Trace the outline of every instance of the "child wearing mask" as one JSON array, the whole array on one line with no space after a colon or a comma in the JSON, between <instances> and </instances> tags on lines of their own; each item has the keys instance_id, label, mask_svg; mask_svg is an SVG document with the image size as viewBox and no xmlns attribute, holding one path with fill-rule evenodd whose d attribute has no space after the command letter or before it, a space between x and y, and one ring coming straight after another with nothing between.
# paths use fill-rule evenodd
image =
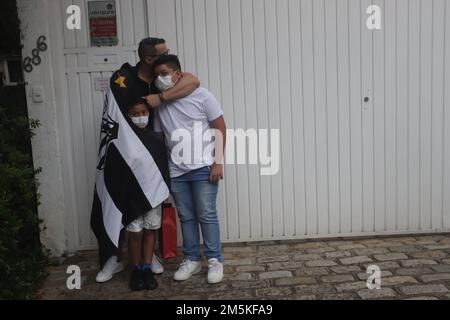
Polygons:
<instances>
[{"instance_id":1,"label":"child wearing mask","mask_svg":"<svg viewBox=\"0 0 450 320\"><path fill-rule=\"evenodd\" d=\"M130 288L135 291L146 289L153 290L157 288L158 284L152 271L152 263L155 258L154 249L156 234L156 230L160 229L161 225L161 208L154 208L128 225L126 229L128 233L128 249L130 257L130 262L132 270L130 281ZM128 115L135 126L140 128L134 132L145 136L142 140L145 143L153 143L153 149L161 149L159 153L165 153L164 147L160 142L153 131L148 127L150 114L148 106L144 99L132 105L128 110Z\"/></svg>"},{"instance_id":2,"label":"child wearing mask","mask_svg":"<svg viewBox=\"0 0 450 320\"><path fill-rule=\"evenodd\" d=\"M219 180L223 179L223 168L221 156L223 152L226 128L222 110L214 96L206 88L198 88L189 96L173 101L165 102L158 108L154 118L154 132L162 132L169 152L169 166L172 195L175 201L182 230L184 259L178 270L174 275L174 280L183 281L201 271L199 235L199 229L201 228L205 249L205 255L208 260L208 271L207 280L211 285L223 281L223 257L221 251L221 245L219 225L216 207L216 201L219 184ZM156 77L155 84L161 92L160 97L164 100L163 93L174 86L182 75L180 63L176 55L164 55L154 62L153 70ZM188 154L194 156L189 159L176 159L179 152L179 141L171 138L181 132L188 133L188 137L183 137L183 157ZM196 151L195 144L200 143L202 147L200 156ZM214 143L213 152L205 152ZM216 130L215 140L210 129ZM219 133L222 139L218 139Z\"/></svg>"}]
</instances>

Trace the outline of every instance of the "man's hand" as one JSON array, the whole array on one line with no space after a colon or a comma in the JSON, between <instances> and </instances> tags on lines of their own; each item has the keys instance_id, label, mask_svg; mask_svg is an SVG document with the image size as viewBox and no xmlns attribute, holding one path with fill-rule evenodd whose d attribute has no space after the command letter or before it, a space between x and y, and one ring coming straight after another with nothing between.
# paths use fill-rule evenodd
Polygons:
<instances>
[{"instance_id":1,"label":"man's hand","mask_svg":"<svg viewBox=\"0 0 450 320\"><path fill-rule=\"evenodd\" d=\"M212 183L216 183L223 179L223 165L214 163L211 167L209 178L209 181Z\"/></svg>"},{"instance_id":2,"label":"man's hand","mask_svg":"<svg viewBox=\"0 0 450 320\"><path fill-rule=\"evenodd\" d=\"M156 94L153 94L143 97L147 102L150 106L152 108L157 108L161 106L161 101L158 95Z\"/></svg>"}]
</instances>

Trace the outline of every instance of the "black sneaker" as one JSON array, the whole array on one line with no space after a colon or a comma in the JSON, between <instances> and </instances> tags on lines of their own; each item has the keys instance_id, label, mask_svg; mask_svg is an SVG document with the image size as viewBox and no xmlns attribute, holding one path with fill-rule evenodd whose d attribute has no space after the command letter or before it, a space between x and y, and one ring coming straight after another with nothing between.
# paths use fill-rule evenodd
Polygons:
<instances>
[{"instance_id":1,"label":"black sneaker","mask_svg":"<svg viewBox=\"0 0 450 320\"><path fill-rule=\"evenodd\" d=\"M145 289L149 290L153 290L157 289L158 285L158 283L154 276L154 275L151 269L145 269L147 270L143 271L144 275L144 279Z\"/></svg>"},{"instance_id":2,"label":"black sneaker","mask_svg":"<svg viewBox=\"0 0 450 320\"><path fill-rule=\"evenodd\" d=\"M131 290L135 291L139 291L144 289L145 288L144 279L144 272L140 269L134 268L131 274L130 282L130 286Z\"/></svg>"}]
</instances>

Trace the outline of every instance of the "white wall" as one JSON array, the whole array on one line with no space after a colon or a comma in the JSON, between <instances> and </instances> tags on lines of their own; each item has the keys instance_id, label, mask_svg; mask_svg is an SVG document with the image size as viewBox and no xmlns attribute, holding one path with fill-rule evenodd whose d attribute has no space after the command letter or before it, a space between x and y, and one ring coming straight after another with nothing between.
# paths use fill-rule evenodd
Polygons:
<instances>
[{"instance_id":1,"label":"white wall","mask_svg":"<svg viewBox=\"0 0 450 320\"><path fill-rule=\"evenodd\" d=\"M42 190L44 197L40 212L52 229L47 235L65 241L69 250L93 248L95 244L89 225L102 99L102 94L93 89L94 78L107 77L125 61L136 62L135 46L142 37L152 34L166 38L171 49L179 54L185 69L198 75L203 85L212 90L223 106L229 128L281 129L281 170L277 176L265 177L259 175L259 166L226 166L226 178L218 198L223 241L238 241L446 231L450 231L450 126L444 124L450 123L450 8L446 0L156 0L117 1L119 16L119 48L90 48L85 19L81 31L69 31L63 27L66 6L77 3L86 12L86 0L48 1L51 6L37 6L47 2L19 0L24 22L37 25L38 29L24 29L26 45L30 46L48 8L54 14L49 18L53 28L45 27L55 45L53 58L46 56L42 65L26 79L31 84L43 81L49 94L57 103L36 106L29 104L31 115L44 119L48 129L41 129L33 145L37 165L43 165L42 186L51 184L51 190ZM382 30L370 31L366 28L366 8L373 3L382 8ZM100 56L107 55L112 64L98 64Z\"/></svg>"},{"instance_id":2,"label":"white wall","mask_svg":"<svg viewBox=\"0 0 450 320\"><path fill-rule=\"evenodd\" d=\"M450 42L449 33L450 9L445 0L398 0L394 1L346 0L247 0L211 1L177 0L178 52L182 55L186 68L195 72L221 100L228 124L233 127L281 128L281 174L270 178L258 177L258 167L227 167L226 191L222 195L222 224L226 239L255 240L341 235L372 234L447 230L450 226L450 143L449 126L444 126L450 116L449 84ZM383 30L370 32L366 27L366 9L371 3L381 7ZM369 103L363 103L364 97L370 97Z\"/></svg>"},{"instance_id":3,"label":"white wall","mask_svg":"<svg viewBox=\"0 0 450 320\"><path fill-rule=\"evenodd\" d=\"M62 74L58 72L57 63L61 58L61 51L56 48L49 23L49 7L46 1L22 0L17 2L19 17L21 21L21 29L23 48L22 53L24 57L31 56L31 52L36 46L36 42L41 35L45 35L47 39L48 50L40 54L42 61L40 65L33 67L33 72L25 74L25 81L29 83L26 88L29 116L40 121L41 125L36 131L36 136L32 139L33 157L35 168L42 168L42 174L38 176L40 185L39 192L41 196L40 200L39 215L44 221L44 229L41 235L43 241L54 254L59 255L66 251L68 246L68 239L66 231L66 213L67 209L63 191L63 181L60 144L62 135L58 125L60 105L55 101L59 95L60 81ZM33 86L42 86L44 94L44 103L34 103L31 94Z\"/></svg>"}]
</instances>

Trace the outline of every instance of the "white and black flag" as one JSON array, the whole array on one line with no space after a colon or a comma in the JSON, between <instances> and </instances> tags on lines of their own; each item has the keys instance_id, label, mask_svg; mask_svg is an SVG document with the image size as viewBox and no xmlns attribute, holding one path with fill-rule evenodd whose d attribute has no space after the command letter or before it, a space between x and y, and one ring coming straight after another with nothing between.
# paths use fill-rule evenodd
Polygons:
<instances>
[{"instance_id":1,"label":"white and black flag","mask_svg":"<svg viewBox=\"0 0 450 320\"><path fill-rule=\"evenodd\" d=\"M106 96L106 98L101 127L101 135L93 205L91 215L91 227L98 241L99 249L99 258L101 267L117 251L121 230L135 219L161 204L169 195L169 178L166 149L163 143L151 129L145 131L134 126L127 115L127 108L140 99L147 92L140 92L134 87L133 74L123 67L111 77L111 88Z\"/></svg>"}]
</instances>

